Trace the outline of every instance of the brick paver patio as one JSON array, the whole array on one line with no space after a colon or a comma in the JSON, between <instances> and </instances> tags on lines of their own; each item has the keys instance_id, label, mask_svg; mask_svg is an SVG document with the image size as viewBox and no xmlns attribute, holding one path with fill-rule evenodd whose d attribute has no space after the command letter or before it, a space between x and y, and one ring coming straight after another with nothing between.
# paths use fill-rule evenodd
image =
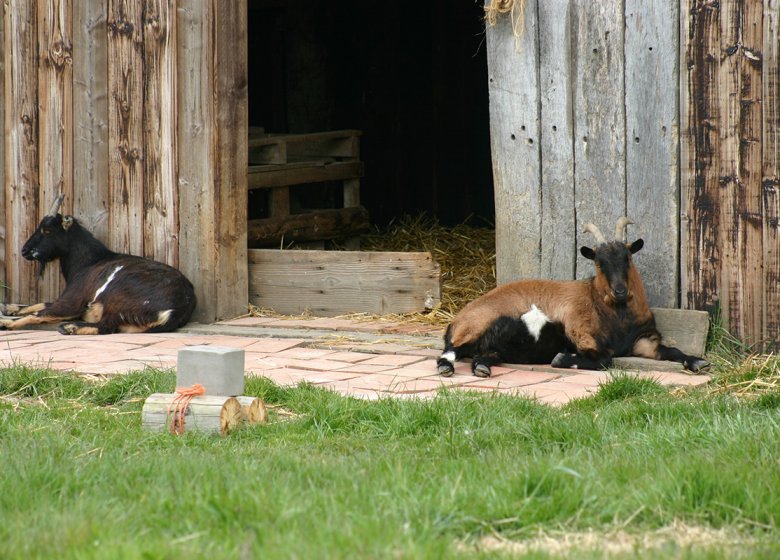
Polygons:
<instances>
[{"instance_id":1,"label":"brick paver patio","mask_svg":"<svg viewBox=\"0 0 780 560\"><path fill-rule=\"evenodd\" d=\"M603 372L590 372L505 364L494 368L492 377L485 379L473 376L468 363L458 363L453 377L443 378L436 374L435 360L441 349L441 330L433 327L348 319L288 319L248 317L206 326L193 325L181 332L161 334L121 334L97 336L63 336L52 330L0 331L0 363L21 363L98 376L117 375L146 367L175 368L178 349L191 345L211 345L245 349L246 375L264 376L285 387L306 382L360 398L430 398L443 386L459 390L520 394L555 406L593 393L610 374ZM660 370L635 372L639 376L653 378L667 386L696 386L709 382L709 376L670 371L667 363L658 363Z\"/></svg>"}]
</instances>

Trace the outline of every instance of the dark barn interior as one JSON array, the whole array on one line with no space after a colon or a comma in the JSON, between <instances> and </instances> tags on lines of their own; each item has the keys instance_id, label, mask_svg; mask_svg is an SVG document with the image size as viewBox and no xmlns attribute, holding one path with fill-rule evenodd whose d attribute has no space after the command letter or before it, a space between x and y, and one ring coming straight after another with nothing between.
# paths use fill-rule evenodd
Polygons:
<instances>
[{"instance_id":1,"label":"dark barn interior","mask_svg":"<svg viewBox=\"0 0 780 560\"><path fill-rule=\"evenodd\" d=\"M487 72L481 2L456 2L437 0L417 4L347 0L331 3L312 1L248 0L249 127L261 127L268 133L305 133L355 128L361 131L360 158L365 166L359 196L374 225L384 226L397 216L424 212L447 224L457 224L473 216L479 223L492 223L494 216L492 173L490 158ZM299 207L340 207L342 193L333 185L293 190ZM268 204L263 192L250 191L249 218L265 216Z\"/></svg>"}]
</instances>

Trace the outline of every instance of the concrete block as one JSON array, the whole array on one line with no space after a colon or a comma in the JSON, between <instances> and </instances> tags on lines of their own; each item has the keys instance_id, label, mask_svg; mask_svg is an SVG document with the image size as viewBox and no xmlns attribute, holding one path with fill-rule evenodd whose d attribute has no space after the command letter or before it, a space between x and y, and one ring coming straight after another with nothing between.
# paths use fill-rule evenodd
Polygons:
<instances>
[{"instance_id":1,"label":"concrete block","mask_svg":"<svg viewBox=\"0 0 780 560\"><path fill-rule=\"evenodd\" d=\"M244 350L225 347L202 345L204 346L190 346L179 350L177 358L177 387L187 387L199 383L205 388L207 395L234 396L242 395L244 388Z\"/></svg>"}]
</instances>

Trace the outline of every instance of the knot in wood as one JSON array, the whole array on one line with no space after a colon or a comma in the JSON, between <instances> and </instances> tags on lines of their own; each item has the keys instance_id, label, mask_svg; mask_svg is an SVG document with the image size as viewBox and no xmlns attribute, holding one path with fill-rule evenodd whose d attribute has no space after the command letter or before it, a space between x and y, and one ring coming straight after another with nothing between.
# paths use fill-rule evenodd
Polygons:
<instances>
[{"instance_id":1,"label":"knot in wood","mask_svg":"<svg viewBox=\"0 0 780 560\"><path fill-rule=\"evenodd\" d=\"M134 30L134 27L132 23L126 20L122 19L110 21L108 23L108 29L110 33L114 36L131 36Z\"/></svg>"},{"instance_id":2,"label":"knot in wood","mask_svg":"<svg viewBox=\"0 0 780 560\"><path fill-rule=\"evenodd\" d=\"M66 43L62 40L57 40L52 46L49 52L49 58L51 62L56 68L61 69L68 64L72 64L72 46Z\"/></svg>"}]
</instances>

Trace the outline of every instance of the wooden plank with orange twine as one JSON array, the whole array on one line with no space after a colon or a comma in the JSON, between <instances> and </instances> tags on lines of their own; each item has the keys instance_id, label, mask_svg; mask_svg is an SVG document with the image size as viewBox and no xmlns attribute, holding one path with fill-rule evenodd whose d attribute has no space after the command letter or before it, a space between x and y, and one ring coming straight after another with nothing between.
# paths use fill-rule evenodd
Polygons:
<instances>
[{"instance_id":1,"label":"wooden plank with orange twine","mask_svg":"<svg viewBox=\"0 0 780 560\"><path fill-rule=\"evenodd\" d=\"M223 436L243 424L246 418L242 410L242 406L237 397L212 395L206 395L202 386L195 385L190 387L178 388L174 394L156 393L147 397L142 410L142 427L151 431L161 431L168 430L172 433L179 434L195 430L207 433L217 433Z\"/></svg>"}]
</instances>

